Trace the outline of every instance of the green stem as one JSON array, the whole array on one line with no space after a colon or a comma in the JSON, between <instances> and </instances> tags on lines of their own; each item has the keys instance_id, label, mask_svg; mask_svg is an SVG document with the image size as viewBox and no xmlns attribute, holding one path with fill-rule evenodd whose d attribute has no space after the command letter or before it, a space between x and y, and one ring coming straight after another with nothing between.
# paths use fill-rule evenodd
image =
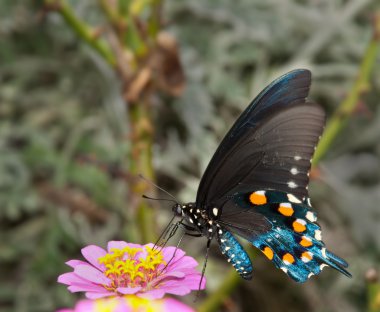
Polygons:
<instances>
[{"instance_id":1,"label":"green stem","mask_svg":"<svg viewBox=\"0 0 380 312\"><path fill-rule=\"evenodd\" d=\"M360 98L364 91L368 90L370 76L372 72L378 53L380 40L380 14L376 17L375 28L375 32L372 39L369 43L360 66L358 76L351 91L346 98L340 105L329 121L324 132L324 134L321 139L313 159L313 166L316 166L328 151L332 143L341 130L345 127L349 119L352 115Z\"/></svg>"},{"instance_id":2,"label":"green stem","mask_svg":"<svg viewBox=\"0 0 380 312\"><path fill-rule=\"evenodd\" d=\"M91 27L84 23L79 19L76 16L73 10L65 0L45 0L45 3L49 6L55 7L62 16L66 22L73 30L79 37L100 54L107 63L113 67L117 66L116 65L116 59L112 51L104 40L98 38L94 33Z\"/></svg>"},{"instance_id":3,"label":"green stem","mask_svg":"<svg viewBox=\"0 0 380 312\"><path fill-rule=\"evenodd\" d=\"M380 284L378 283L369 283L367 287L368 291L368 312L379 312L380 310Z\"/></svg>"},{"instance_id":4,"label":"green stem","mask_svg":"<svg viewBox=\"0 0 380 312\"><path fill-rule=\"evenodd\" d=\"M99 0L100 6L108 18L112 25L116 26L118 25L122 22L122 18L119 16L118 11L111 7L107 0Z\"/></svg>"}]
</instances>

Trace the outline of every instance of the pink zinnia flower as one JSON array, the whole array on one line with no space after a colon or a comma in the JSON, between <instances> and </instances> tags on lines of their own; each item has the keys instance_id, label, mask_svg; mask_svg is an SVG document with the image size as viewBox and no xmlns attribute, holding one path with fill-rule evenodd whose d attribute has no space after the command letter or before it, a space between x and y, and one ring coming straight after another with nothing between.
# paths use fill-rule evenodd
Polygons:
<instances>
[{"instance_id":1,"label":"pink zinnia flower","mask_svg":"<svg viewBox=\"0 0 380 312\"><path fill-rule=\"evenodd\" d=\"M167 298L156 300L150 300L133 296L123 296L125 297L105 298L94 300L82 300L77 303L74 309L63 309L56 311L59 312L131 312L147 312L151 311L160 312L170 312L174 311L189 312L194 312L194 310L188 306L172 298Z\"/></svg>"},{"instance_id":2,"label":"pink zinnia flower","mask_svg":"<svg viewBox=\"0 0 380 312\"><path fill-rule=\"evenodd\" d=\"M134 294L140 297L152 299L162 298L165 293L184 295L198 289L201 275L195 268L198 264L192 257L185 256L185 252L179 249L175 252L176 247L166 247L160 250L153 250L153 244L141 245L112 240L108 245L107 251L98 246L92 245L86 247L81 250L82 254L87 261L73 260L66 262L75 271L63 274L58 277L58 282L68 285L71 292L86 292L86 298L93 299L109 296L118 296ZM201 290L205 288L205 279L202 280Z\"/></svg>"}]
</instances>

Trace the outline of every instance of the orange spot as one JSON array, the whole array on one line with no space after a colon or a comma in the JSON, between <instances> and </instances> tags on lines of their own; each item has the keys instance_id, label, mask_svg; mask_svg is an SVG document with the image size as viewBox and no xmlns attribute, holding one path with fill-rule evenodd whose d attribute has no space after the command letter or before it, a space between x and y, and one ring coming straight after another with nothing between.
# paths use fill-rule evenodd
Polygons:
<instances>
[{"instance_id":1,"label":"orange spot","mask_svg":"<svg viewBox=\"0 0 380 312\"><path fill-rule=\"evenodd\" d=\"M307 252L303 252L301 256L301 258L304 258L309 261L312 260L313 257L311 253L306 251Z\"/></svg>"},{"instance_id":2,"label":"orange spot","mask_svg":"<svg viewBox=\"0 0 380 312\"><path fill-rule=\"evenodd\" d=\"M294 257L289 253L286 253L283 257L283 261L287 264L293 264L295 261Z\"/></svg>"},{"instance_id":3,"label":"orange spot","mask_svg":"<svg viewBox=\"0 0 380 312\"><path fill-rule=\"evenodd\" d=\"M307 236L302 236L302 238L300 242L300 245L304 247L309 247L313 245L312 241L310 241L312 240L306 237Z\"/></svg>"},{"instance_id":4,"label":"orange spot","mask_svg":"<svg viewBox=\"0 0 380 312\"><path fill-rule=\"evenodd\" d=\"M301 219L298 219L293 222L293 228L295 232L304 232L306 229L306 221L305 221Z\"/></svg>"},{"instance_id":5,"label":"orange spot","mask_svg":"<svg viewBox=\"0 0 380 312\"><path fill-rule=\"evenodd\" d=\"M293 215L294 211L294 209L290 206L292 205L286 206L283 204L279 206L278 211L283 215L288 217Z\"/></svg>"},{"instance_id":6,"label":"orange spot","mask_svg":"<svg viewBox=\"0 0 380 312\"><path fill-rule=\"evenodd\" d=\"M270 260L272 260L274 255L273 250L270 248L266 246L262 251L266 257Z\"/></svg>"},{"instance_id":7,"label":"orange spot","mask_svg":"<svg viewBox=\"0 0 380 312\"><path fill-rule=\"evenodd\" d=\"M257 205L262 205L267 203L267 199L264 193L254 192L250 195L249 199L252 204Z\"/></svg>"}]
</instances>

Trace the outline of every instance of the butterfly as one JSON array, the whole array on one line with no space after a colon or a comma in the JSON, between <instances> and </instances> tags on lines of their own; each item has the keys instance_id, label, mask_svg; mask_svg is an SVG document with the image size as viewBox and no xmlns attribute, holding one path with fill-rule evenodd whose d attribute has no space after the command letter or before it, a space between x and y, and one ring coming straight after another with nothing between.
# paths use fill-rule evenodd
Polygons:
<instances>
[{"instance_id":1,"label":"butterfly","mask_svg":"<svg viewBox=\"0 0 380 312\"><path fill-rule=\"evenodd\" d=\"M242 278L249 280L252 276L253 267L250 258L236 237L241 237L257 248L280 269L297 282L304 282L313 275L319 274L325 266L329 266L350 277L347 262L326 249L322 239L320 226L316 223L317 217L311 206L308 193L309 173L311 166L311 160L325 124L325 113L321 107L307 99L311 81L311 72L305 69L299 69L287 73L272 82L254 99L238 119L221 142L201 179L195 203L175 204L172 209L189 235L207 237L206 259L202 275L203 276L211 241L215 239L218 243L220 250Z\"/></svg>"}]
</instances>

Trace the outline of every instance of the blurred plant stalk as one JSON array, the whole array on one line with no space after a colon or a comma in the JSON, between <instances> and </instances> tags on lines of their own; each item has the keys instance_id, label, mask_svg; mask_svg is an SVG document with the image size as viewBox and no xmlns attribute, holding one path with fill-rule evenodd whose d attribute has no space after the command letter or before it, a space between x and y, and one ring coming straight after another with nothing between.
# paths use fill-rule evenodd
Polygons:
<instances>
[{"instance_id":1,"label":"blurred plant stalk","mask_svg":"<svg viewBox=\"0 0 380 312\"><path fill-rule=\"evenodd\" d=\"M373 268L370 268L366 273L367 286L368 308L368 312L379 312L380 310L380 288L378 272Z\"/></svg>"},{"instance_id":2,"label":"blurred plant stalk","mask_svg":"<svg viewBox=\"0 0 380 312\"><path fill-rule=\"evenodd\" d=\"M346 98L342 101L333 115L327 124L326 128L317 148L313 160L313 167L315 168L328 151L331 145L347 123L349 119L354 113L361 96L370 89L370 82L369 82L374 64L379 53L380 39L380 11L374 14L373 32L373 36L367 47L362 59L357 78L352 88ZM230 271L217 290L200 305L198 311L203 312L208 312L217 311L226 298L243 280L235 271L234 269L230 269ZM380 301L379 284L371 284L369 288L370 297ZM380 305L376 305L376 310L369 309L370 312L380 311ZM254 251L250 249L249 253L251 257L254 256ZM370 304L374 301L370 299ZM373 297L371 294L377 294Z\"/></svg>"},{"instance_id":3,"label":"blurred plant stalk","mask_svg":"<svg viewBox=\"0 0 380 312\"><path fill-rule=\"evenodd\" d=\"M379 54L380 40L380 12L377 12L374 16L373 29L374 29L372 38L367 47L360 66L357 78L352 88L347 96L337 109L328 122L313 159L313 166L316 166L328 151L332 143L340 132L346 125L351 116L354 114L362 95L370 90L370 78L374 65Z\"/></svg>"},{"instance_id":4,"label":"blurred plant stalk","mask_svg":"<svg viewBox=\"0 0 380 312\"><path fill-rule=\"evenodd\" d=\"M98 0L98 9L106 18L106 24L95 28L76 16L74 8L65 0L44 0L46 10L59 13L68 25L78 37L96 52L118 75L122 82L122 95L127 107L130 130L129 142L131 147L128 152L127 160L132 178L127 180L130 194L128 206L136 212L136 221L141 232L141 242L152 242L156 238L153 208L149 206L147 202L142 200L141 195L146 192L151 192L151 186L137 176L141 174L150 180L155 180L155 174L152 162L152 146L154 138L153 108L152 101L162 93L178 97L183 91L185 82L175 39L162 30L162 0Z\"/></svg>"}]
</instances>

